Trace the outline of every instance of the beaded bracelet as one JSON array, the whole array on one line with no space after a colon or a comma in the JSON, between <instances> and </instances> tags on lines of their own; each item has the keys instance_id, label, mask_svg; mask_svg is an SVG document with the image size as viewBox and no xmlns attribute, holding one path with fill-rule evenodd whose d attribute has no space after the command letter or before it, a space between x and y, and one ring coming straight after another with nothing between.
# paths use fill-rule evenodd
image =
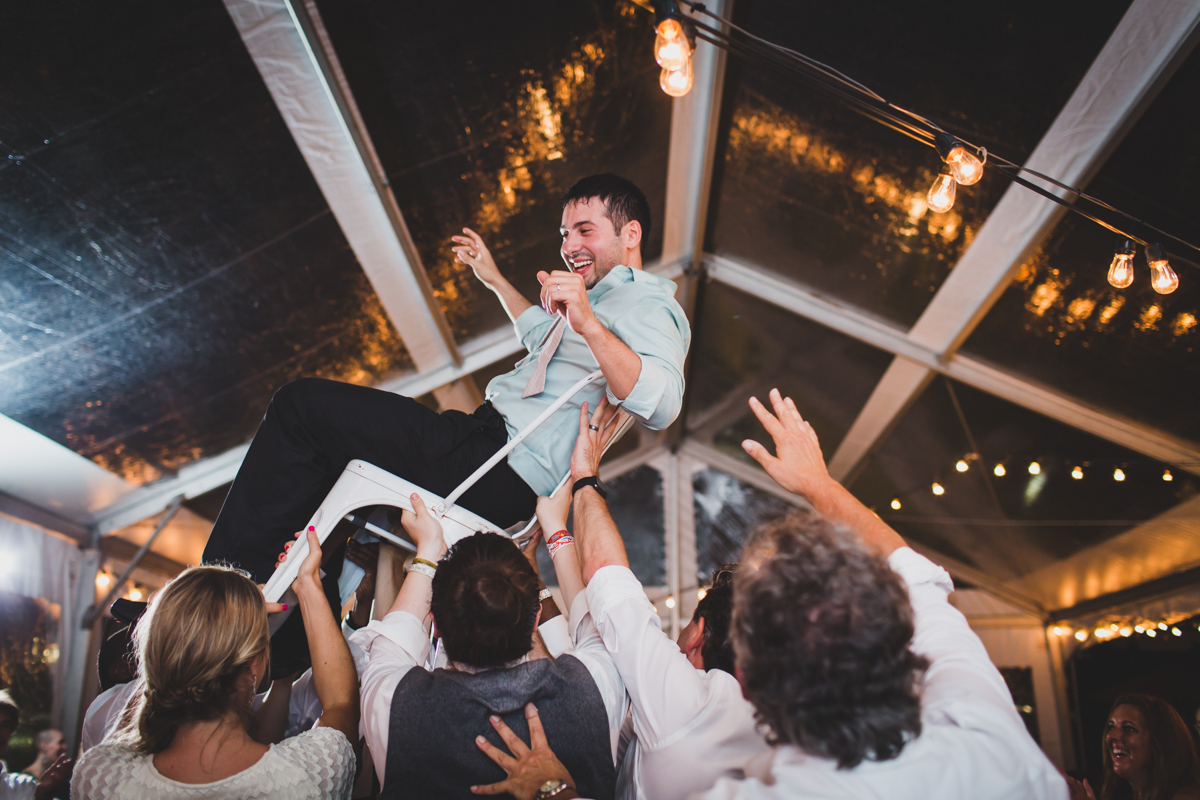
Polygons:
<instances>
[{"instance_id":1,"label":"beaded bracelet","mask_svg":"<svg viewBox=\"0 0 1200 800\"><path fill-rule=\"evenodd\" d=\"M568 531L564 529L557 532L550 536L547 542L547 548L552 560L558 551L562 547L568 544L573 544L573 538Z\"/></svg>"}]
</instances>

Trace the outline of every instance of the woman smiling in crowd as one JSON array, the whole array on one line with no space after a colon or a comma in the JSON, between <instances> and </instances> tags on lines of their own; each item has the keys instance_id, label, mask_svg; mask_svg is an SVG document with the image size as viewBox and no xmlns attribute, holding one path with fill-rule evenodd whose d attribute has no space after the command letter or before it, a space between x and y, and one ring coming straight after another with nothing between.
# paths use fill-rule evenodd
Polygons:
<instances>
[{"instance_id":1,"label":"woman smiling in crowd","mask_svg":"<svg viewBox=\"0 0 1200 800\"><path fill-rule=\"evenodd\" d=\"M1200 800L1200 775L1196 751L1187 728L1179 714L1166 702L1150 695L1134 694L1117 698L1109 715L1102 740L1104 768L1099 800ZM1068 779L1073 800L1093 800L1096 796L1088 783Z\"/></svg>"}]
</instances>

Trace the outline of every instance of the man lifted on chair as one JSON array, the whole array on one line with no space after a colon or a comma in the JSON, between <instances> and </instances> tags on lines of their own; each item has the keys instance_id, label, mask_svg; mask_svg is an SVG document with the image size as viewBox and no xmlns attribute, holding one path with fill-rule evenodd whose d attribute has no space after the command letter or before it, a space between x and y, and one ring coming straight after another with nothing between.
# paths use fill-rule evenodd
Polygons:
<instances>
[{"instance_id":1,"label":"man lifted on chair","mask_svg":"<svg viewBox=\"0 0 1200 800\"><path fill-rule=\"evenodd\" d=\"M599 367L606 382L588 385L459 499L458 504L503 528L534 516L537 496L549 496L568 471L582 402L594 408L603 395L651 429L665 429L679 414L684 387L683 366L690 340L688 321L674 297L674 283L642 270L642 248L651 225L648 203L639 188L619 176L604 173L579 180L563 198L561 255L568 269L538 272L541 306L530 303L501 274L481 238L467 228L452 249L500 299L528 353L513 370L490 381L484 403L471 414L450 410L438 413L408 397L346 383L310 378L296 380L277 390L221 510L204 552L204 561L224 560L250 571L256 581L266 582L284 545L306 525L351 459L363 460L444 497L574 383Z\"/></svg>"}]
</instances>

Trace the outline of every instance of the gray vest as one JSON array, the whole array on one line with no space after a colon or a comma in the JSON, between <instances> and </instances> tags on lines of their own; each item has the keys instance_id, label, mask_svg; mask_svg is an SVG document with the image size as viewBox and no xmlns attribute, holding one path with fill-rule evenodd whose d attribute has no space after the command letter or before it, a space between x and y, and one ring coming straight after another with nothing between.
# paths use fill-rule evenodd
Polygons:
<instances>
[{"instance_id":1,"label":"gray vest","mask_svg":"<svg viewBox=\"0 0 1200 800\"><path fill-rule=\"evenodd\" d=\"M490 670L474 674L440 669L431 672L413 667L398 684L392 700L383 800L406 798L455 798L476 800L468 787L504 781L507 775L475 745L475 736L482 734L503 752L508 750L490 724L488 715L497 714L527 744L530 740L523 707L530 702L535 703L550 746L573 777L580 796L602 800L614 798L616 774L612 756L606 707L590 673L579 660L566 654L556 660L538 659L507 669Z\"/></svg>"}]
</instances>

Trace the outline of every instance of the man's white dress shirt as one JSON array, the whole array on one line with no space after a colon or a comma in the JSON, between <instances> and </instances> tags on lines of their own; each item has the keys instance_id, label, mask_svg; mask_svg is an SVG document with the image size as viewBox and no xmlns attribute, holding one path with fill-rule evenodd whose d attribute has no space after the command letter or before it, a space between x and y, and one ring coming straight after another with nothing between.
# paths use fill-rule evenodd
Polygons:
<instances>
[{"instance_id":1,"label":"man's white dress shirt","mask_svg":"<svg viewBox=\"0 0 1200 800\"><path fill-rule=\"evenodd\" d=\"M905 580L914 613L915 632L912 649L932 662L922 684L921 707L922 732L894 759L880 762L865 761L855 768L840 771L834 761L810 756L793 746L781 746L749 762L745 781L721 779L711 791L694 797L710 800L774 800L780 798L887 798L891 800L988 800L1067 800L1068 785L1030 736L1015 709L1005 682L961 613L947 602L953 585L946 571L906 547L891 554L888 565Z\"/></svg>"},{"instance_id":2,"label":"man's white dress shirt","mask_svg":"<svg viewBox=\"0 0 1200 800\"><path fill-rule=\"evenodd\" d=\"M402 678L414 667L423 668L428 658L429 636L421 620L406 611L395 611L352 634L350 642L367 654L367 665L360 672L361 729L372 755L380 785L384 784L393 695ZM599 635L589 613L585 594L579 593L571 609L573 649L570 653L584 665L593 679L604 703L609 723L610 741L615 764L620 727L629 711L629 700L620 676Z\"/></svg>"},{"instance_id":3,"label":"man's white dress shirt","mask_svg":"<svg viewBox=\"0 0 1200 800\"><path fill-rule=\"evenodd\" d=\"M736 678L721 670L697 670L661 628L658 615L636 577L626 566L606 566L597 571L585 590L595 625L624 682L632 700L633 739L625 753L618 780L617 798L642 798L648 800L681 800L690 794L710 788L721 776L741 777L745 761L769 749L755 725L752 705L744 699Z\"/></svg>"},{"instance_id":4,"label":"man's white dress shirt","mask_svg":"<svg viewBox=\"0 0 1200 800\"><path fill-rule=\"evenodd\" d=\"M7 771L6 764L0 760L0 800L34 800L38 779L24 773L11 773Z\"/></svg>"}]
</instances>

